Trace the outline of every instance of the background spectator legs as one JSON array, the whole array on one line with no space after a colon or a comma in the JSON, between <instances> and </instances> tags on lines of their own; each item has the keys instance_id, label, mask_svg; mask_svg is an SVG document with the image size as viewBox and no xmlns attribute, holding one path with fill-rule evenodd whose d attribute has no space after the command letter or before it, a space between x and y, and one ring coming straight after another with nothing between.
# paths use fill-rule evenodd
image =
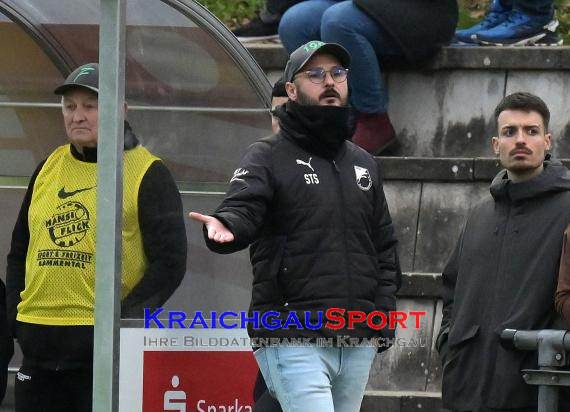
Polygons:
<instances>
[{"instance_id":1,"label":"background spectator legs","mask_svg":"<svg viewBox=\"0 0 570 412\"><path fill-rule=\"evenodd\" d=\"M387 115L388 94L378 58L387 57L401 57L403 52L397 43L374 21L350 1L320 0L310 0L292 7L283 15L279 28L279 33L283 44L289 53L308 41L317 39L326 42L339 43L347 49L352 57L349 75L349 82L351 93L351 103L358 113L356 132L352 140L371 153L378 153L395 141L394 131Z\"/></svg>"}]
</instances>

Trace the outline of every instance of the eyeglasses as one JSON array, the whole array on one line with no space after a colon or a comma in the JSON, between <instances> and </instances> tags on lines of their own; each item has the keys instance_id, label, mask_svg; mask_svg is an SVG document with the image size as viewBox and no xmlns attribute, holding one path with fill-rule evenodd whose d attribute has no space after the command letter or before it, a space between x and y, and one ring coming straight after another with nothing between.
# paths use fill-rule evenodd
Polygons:
<instances>
[{"instance_id":1,"label":"eyeglasses","mask_svg":"<svg viewBox=\"0 0 570 412\"><path fill-rule=\"evenodd\" d=\"M296 74L300 75L304 75L313 83L318 84L323 83L326 77L327 73L329 73L335 82L340 83L346 81L349 69L340 66L336 66L329 70L326 70L322 68L315 68L302 72Z\"/></svg>"}]
</instances>

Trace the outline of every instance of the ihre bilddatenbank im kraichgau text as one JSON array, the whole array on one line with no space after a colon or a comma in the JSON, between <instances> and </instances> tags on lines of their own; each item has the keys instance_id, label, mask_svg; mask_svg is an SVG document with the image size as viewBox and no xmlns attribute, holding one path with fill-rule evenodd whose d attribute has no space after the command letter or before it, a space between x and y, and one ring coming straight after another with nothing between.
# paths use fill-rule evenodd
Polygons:
<instances>
[{"instance_id":1,"label":"ihre bilddatenbank im kraichgau text","mask_svg":"<svg viewBox=\"0 0 570 412\"><path fill-rule=\"evenodd\" d=\"M394 311L386 314L377 310L368 314L358 311L349 311L339 308L331 308L324 312L317 312L317 319L310 322L311 312L301 312L305 322L301 323L298 312L290 311L284 321L282 313L271 311L263 313L255 312L249 315L245 312L237 312L227 311L219 313L213 310L205 315L200 311L189 317L185 312L171 311L164 313L164 309L160 308L151 313L149 309L144 310L144 329L246 329L249 323L253 329L263 328L267 330L284 329L306 329L315 330L323 328L334 330L346 329L351 330L359 323L364 323L372 329L378 330L387 327L391 329L399 328L406 329L410 328L405 323L408 319L413 321L412 329L420 329L421 317L426 317L426 311ZM234 347L293 346L340 347L363 346L386 347L392 346L409 347L427 347L427 338L353 338L346 336L306 338L265 338L227 337L198 337L190 335L169 337L144 337L144 347Z\"/></svg>"}]
</instances>

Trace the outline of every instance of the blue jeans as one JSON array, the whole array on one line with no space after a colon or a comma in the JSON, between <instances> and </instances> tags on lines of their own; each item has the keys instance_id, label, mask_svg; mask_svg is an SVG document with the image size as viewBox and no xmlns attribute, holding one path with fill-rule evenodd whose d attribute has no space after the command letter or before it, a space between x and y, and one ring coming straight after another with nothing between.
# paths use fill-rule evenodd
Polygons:
<instances>
[{"instance_id":1,"label":"blue jeans","mask_svg":"<svg viewBox=\"0 0 570 412\"><path fill-rule=\"evenodd\" d=\"M401 47L396 44L380 25L355 6L351 0L309 0L298 4L287 10L282 17L279 27L279 33L282 43L289 53L310 40L320 40L327 42L339 43L347 49L351 55L352 59L349 75L349 82L352 106L359 112L368 113L383 113L387 111L388 97L386 88L378 58L383 56L390 57L399 57L403 55Z\"/></svg>"},{"instance_id":2,"label":"blue jeans","mask_svg":"<svg viewBox=\"0 0 570 412\"><path fill-rule=\"evenodd\" d=\"M312 411L325 412L358 412L362 401L371 366L377 350L373 347L265 347L256 350L255 355L269 391L279 402L284 412Z\"/></svg>"}]
</instances>

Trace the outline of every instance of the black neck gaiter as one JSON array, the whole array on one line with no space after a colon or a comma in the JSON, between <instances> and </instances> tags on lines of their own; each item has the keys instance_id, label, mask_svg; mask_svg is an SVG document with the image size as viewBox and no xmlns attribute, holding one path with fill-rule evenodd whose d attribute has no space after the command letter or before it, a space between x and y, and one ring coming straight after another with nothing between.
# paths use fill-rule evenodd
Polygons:
<instances>
[{"instance_id":1,"label":"black neck gaiter","mask_svg":"<svg viewBox=\"0 0 570 412\"><path fill-rule=\"evenodd\" d=\"M281 106L276 109L276 114L280 120L280 126L285 134L293 139L302 147L311 152L322 156L331 159L335 157L339 150L352 135L352 127L350 126L351 112L348 107L301 105L293 101L288 101L285 105Z\"/></svg>"}]
</instances>

